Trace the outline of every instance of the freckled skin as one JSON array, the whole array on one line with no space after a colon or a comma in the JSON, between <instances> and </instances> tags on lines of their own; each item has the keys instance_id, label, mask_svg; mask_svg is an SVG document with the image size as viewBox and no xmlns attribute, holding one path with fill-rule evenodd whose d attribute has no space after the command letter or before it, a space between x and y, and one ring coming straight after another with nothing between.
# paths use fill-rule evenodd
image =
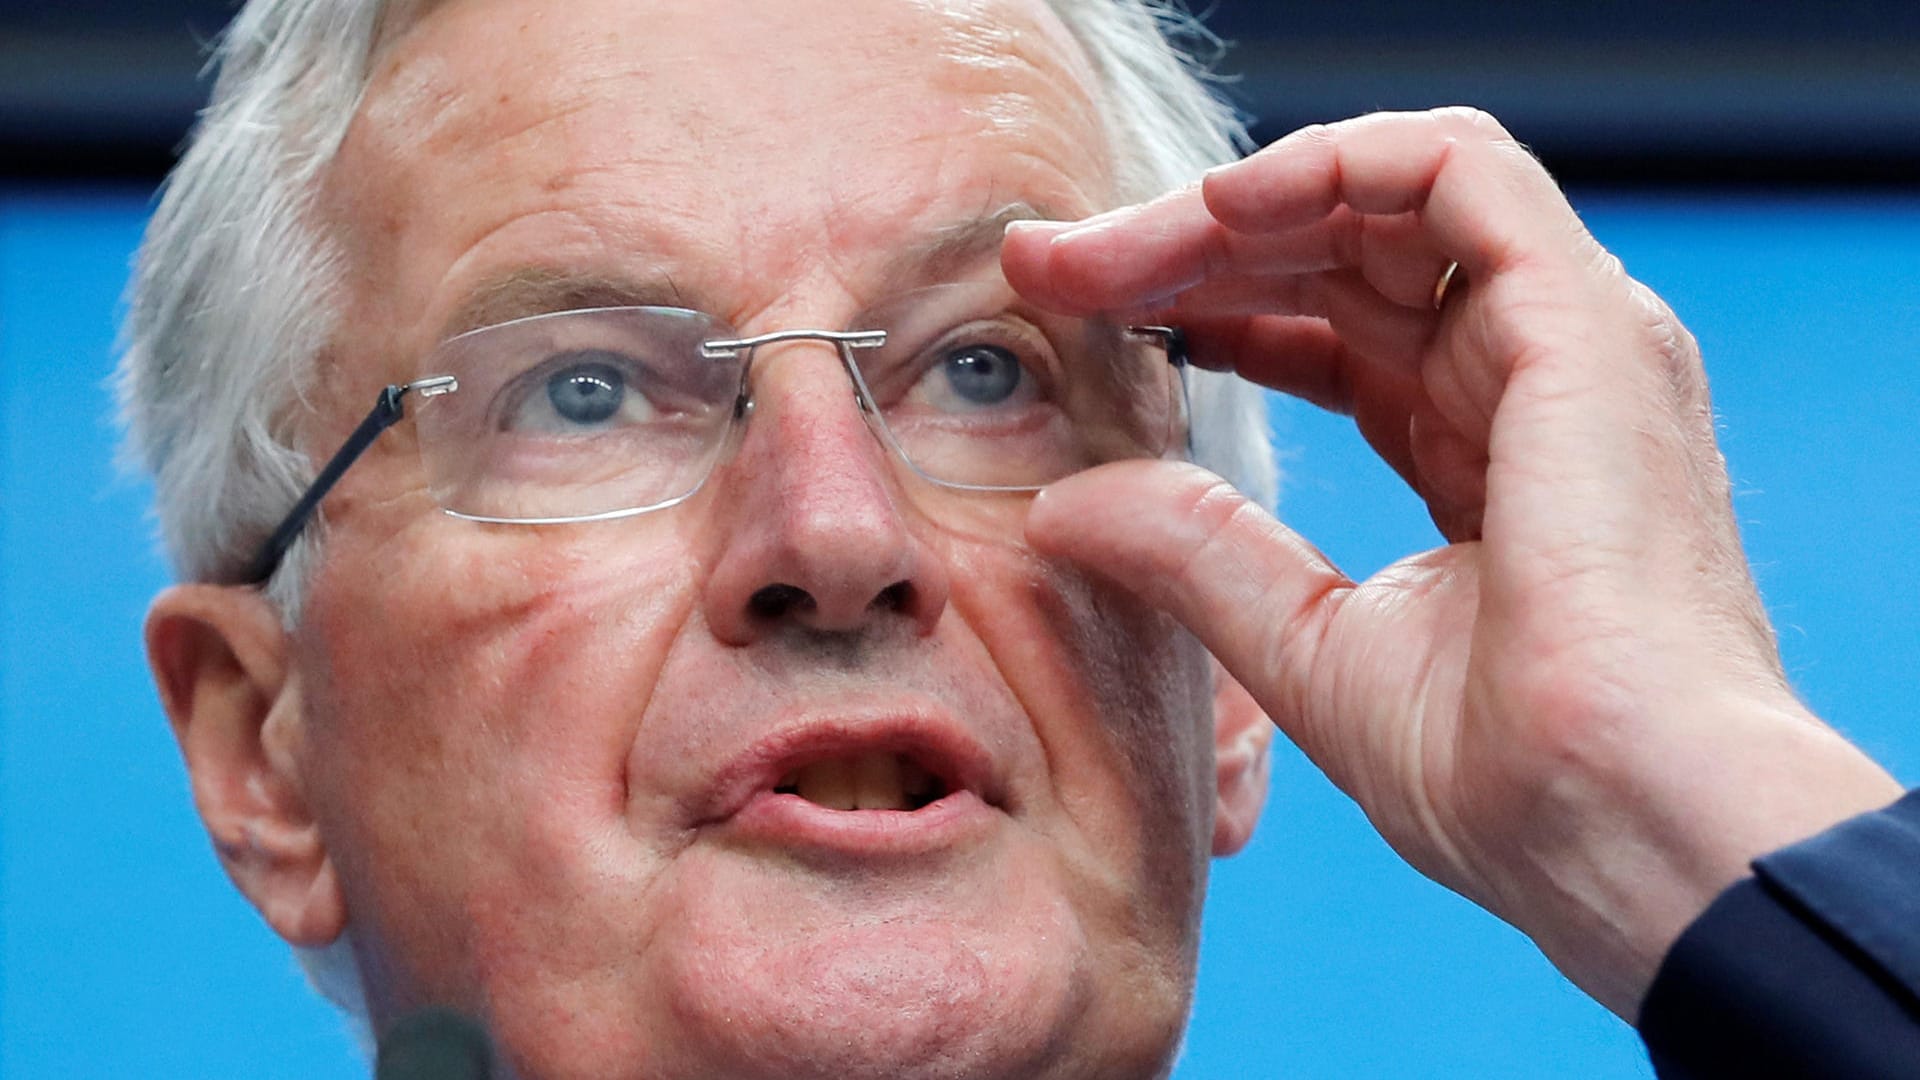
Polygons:
<instances>
[{"instance_id":1,"label":"freckled skin","mask_svg":"<svg viewBox=\"0 0 1920 1080\"><path fill-rule=\"evenodd\" d=\"M1207 657L1174 623L1039 560L1019 541L1024 499L929 490L889 457L860 418L834 355L803 344L756 369L756 409L740 447L690 503L636 520L550 528L478 526L434 512L404 426L356 467L329 502L327 545L294 646L307 723L302 775L343 890L378 1023L427 1001L482 1014L522 1077L1150 1076L1165 1072L1185 1020L1214 807L1212 692ZM1044 10L1018 0L961 4L457 0L398 32L328 182L322 206L349 256L348 312L303 439L318 448L339 439L380 385L406 376L475 283L522 266L669 276L748 334L780 326L838 326L889 290L881 267L906 244L1019 199L1079 216L1112 204L1110 161L1088 96L1086 62ZM790 711L885 710L906 701L947 710L986 748L1008 781L1009 805L990 833L958 850L907 862L834 864L758 850L697 826L689 810L719 769ZM897 577L915 587L915 612L874 611L824 649L820 635L744 617L745 597L776 581L861 603Z\"/></svg>"}]
</instances>

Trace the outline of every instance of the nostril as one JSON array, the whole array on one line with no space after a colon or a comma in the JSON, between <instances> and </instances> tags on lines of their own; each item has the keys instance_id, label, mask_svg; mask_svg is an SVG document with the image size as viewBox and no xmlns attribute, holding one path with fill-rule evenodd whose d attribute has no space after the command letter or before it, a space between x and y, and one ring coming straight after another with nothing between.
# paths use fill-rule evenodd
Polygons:
<instances>
[{"instance_id":1,"label":"nostril","mask_svg":"<svg viewBox=\"0 0 1920 1080\"><path fill-rule=\"evenodd\" d=\"M796 616L807 616L817 610L817 601L807 590L789 584L777 583L757 589L748 600L748 610L756 619L774 621ZM867 610L879 612L908 612L914 603L915 591L911 582L902 579L876 593Z\"/></svg>"},{"instance_id":2,"label":"nostril","mask_svg":"<svg viewBox=\"0 0 1920 1080\"><path fill-rule=\"evenodd\" d=\"M913 598L913 588L910 582L903 580L889 585L877 594L871 604L872 609L883 611L900 612L908 610Z\"/></svg>"},{"instance_id":3,"label":"nostril","mask_svg":"<svg viewBox=\"0 0 1920 1080\"><path fill-rule=\"evenodd\" d=\"M773 584L761 588L753 593L748 602L749 610L757 617L767 619L778 619L793 613L811 611L815 605L814 598L802 588L785 584Z\"/></svg>"}]
</instances>

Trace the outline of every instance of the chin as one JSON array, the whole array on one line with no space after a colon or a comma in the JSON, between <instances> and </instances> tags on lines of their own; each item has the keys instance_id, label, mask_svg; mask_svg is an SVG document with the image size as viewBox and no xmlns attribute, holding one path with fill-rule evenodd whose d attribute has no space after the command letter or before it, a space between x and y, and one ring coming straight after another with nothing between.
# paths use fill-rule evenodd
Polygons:
<instances>
[{"instance_id":1,"label":"chin","mask_svg":"<svg viewBox=\"0 0 1920 1080\"><path fill-rule=\"evenodd\" d=\"M1106 970L1073 910L1060 898L1017 887L968 912L919 897L880 895L846 906L788 897L778 933L748 933L768 911L754 903L718 904L672 959L669 1028L680 1040L670 1053L677 1063L660 1076L818 1078L836 1080L937 1080L991 1077L1148 1077L1164 1074L1184 1024L1184 993L1165 1018L1130 1016L1119 1031L1106 1023L1149 996L1128 993L1129 972ZM1146 1046L1129 1046L1154 1031Z\"/></svg>"}]
</instances>

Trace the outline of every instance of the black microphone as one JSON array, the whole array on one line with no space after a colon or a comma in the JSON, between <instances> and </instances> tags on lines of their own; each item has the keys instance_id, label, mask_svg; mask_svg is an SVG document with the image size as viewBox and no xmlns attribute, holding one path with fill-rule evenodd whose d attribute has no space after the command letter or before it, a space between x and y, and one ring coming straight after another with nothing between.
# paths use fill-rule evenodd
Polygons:
<instances>
[{"instance_id":1,"label":"black microphone","mask_svg":"<svg viewBox=\"0 0 1920 1080\"><path fill-rule=\"evenodd\" d=\"M482 1027L471 1018L450 1009L430 1007L409 1014L393 1025L380 1041L376 1059L375 1080L489 1080L493 1077L491 1045Z\"/></svg>"}]
</instances>

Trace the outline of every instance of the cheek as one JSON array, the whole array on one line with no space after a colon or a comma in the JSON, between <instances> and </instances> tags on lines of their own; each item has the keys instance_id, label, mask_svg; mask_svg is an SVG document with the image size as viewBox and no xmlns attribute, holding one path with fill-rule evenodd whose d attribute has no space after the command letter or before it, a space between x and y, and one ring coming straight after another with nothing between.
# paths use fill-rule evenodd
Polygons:
<instances>
[{"instance_id":1,"label":"cheek","mask_svg":"<svg viewBox=\"0 0 1920 1080\"><path fill-rule=\"evenodd\" d=\"M401 558L378 578L341 568L366 565L339 544L315 580L301 639L306 706L322 829L341 874L357 933L378 938L387 957L409 968L398 981L421 987L495 981L523 955L578 973L605 963L604 951L568 955L567 947L636 933L630 906L658 862L656 838L635 835L628 827L626 758L662 658L691 606L690 560L670 532L633 523L603 524L575 531L494 530L448 521L462 535L435 545L431 557ZM595 903L627 917L605 917L605 934L580 931L604 920Z\"/></svg>"},{"instance_id":2,"label":"cheek","mask_svg":"<svg viewBox=\"0 0 1920 1080\"><path fill-rule=\"evenodd\" d=\"M1044 782L1048 805L1032 807L1038 827L1050 830L1071 874L1090 895L1110 899L1112 916L1144 932L1158 921L1162 931L1197 919L1213 817L1211 672L1203 648L1172 619L1120 591L1094 583L1064 564L1043 562L1020 542L980 543L951 544L953 608L972 628L1029 718L1049 775Z\"/></svg>"}]
</instances>

